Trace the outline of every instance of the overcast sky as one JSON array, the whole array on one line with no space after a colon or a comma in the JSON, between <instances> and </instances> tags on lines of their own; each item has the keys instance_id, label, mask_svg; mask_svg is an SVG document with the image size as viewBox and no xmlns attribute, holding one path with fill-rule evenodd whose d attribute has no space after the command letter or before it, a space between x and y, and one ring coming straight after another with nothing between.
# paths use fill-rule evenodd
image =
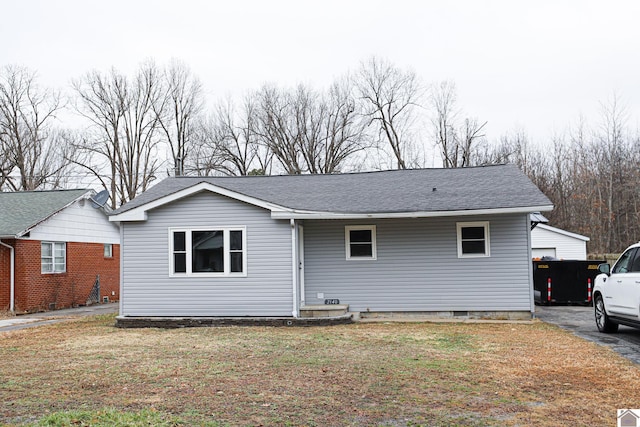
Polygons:
<instances>
[{"instance_id":1,"label":"overcast sky","mask_svg":"<svg viewBox=\"0 0 640 427\"><path fill-rule=\"evenodd\" d=\"M629 125L635 128L640 118L640 1L516 1L446 0L384 1L373 0L271 1L112 0L104 1L78 0L1 0L0 65L19 64L37 71L42 84L67 90L70 81L93 69L105 71L113 66L130 75L145 59L152 58L162 65L172 58L182 59L202 81L210 100L238 95L269 82L288 86L303 82L322 88L372 55L386 58L398 66L413 69L426 84L449 79L457 84L460 105L467 114L488 122L487 135L491 140L517 128L525 129L536 143L544 143L554 133L562 133L583 114L592 124L598 120L599 102L609 100L615 91L629 110Z\"/></svg>"}]
</instances>

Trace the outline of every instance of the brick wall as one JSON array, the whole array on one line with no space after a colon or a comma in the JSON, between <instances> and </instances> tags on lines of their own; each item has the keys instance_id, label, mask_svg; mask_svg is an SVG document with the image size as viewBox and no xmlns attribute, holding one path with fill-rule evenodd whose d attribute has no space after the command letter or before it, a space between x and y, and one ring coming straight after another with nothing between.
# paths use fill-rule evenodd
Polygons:
<instances>
[{"instance_id":1,"label":"brick wall","mask_svg":"<svg viewBox=\"0 0 640 427\"><path fill-rule=\"evenodd\" d=\"M104 258L104 245L95 243L84 243L68 242L66 246L66 273L41 274L41 241L17 240L15 244L16 252L16 285L15 306L16 312L31 312L72 307L86 304L97 275L100 275L100 301L106 296L111 301L119 300L119 245L113 245L113 258Z\"/></svg>"},{"instance_id":2,"label":"brick wall","mask_svg":"<svg viewBox=\"0 0 640 427\"><path fill-rule=\"evenodd\" d=\"M10 309L10 270L11 266L10 261L10 249L0 245L0 311ZM3 240L2 242L11 246L14 246L15 242L14 240Z\"/></svg>"}]
</instances>

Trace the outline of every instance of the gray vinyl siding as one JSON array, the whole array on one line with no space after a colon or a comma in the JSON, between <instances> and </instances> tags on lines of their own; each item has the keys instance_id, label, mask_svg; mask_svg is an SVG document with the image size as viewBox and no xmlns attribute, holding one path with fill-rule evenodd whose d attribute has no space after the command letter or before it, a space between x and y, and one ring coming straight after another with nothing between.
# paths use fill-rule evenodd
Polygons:
<instances>
[{"instance_id":1,"label":"gray vinyl siding","mask_svg":"<svg viewBox=\"0 0 640 427\"><path fill-rule=\"evenodd\" d=\"M350 311L531 311L530 284L529 226L528 215L515 215L361 221L304 221L305 254L305 304L322 304L323 300L317 298L317 293L324 293L324 298L336 298L350 307ZM458 258L456 222L490 221L490 257L474 258ZM377 225L377 260L346 260L344 225Z\"/></svg>"},{"instance_id":2,"label":"gray vinyl siding","mask_svg":"<svg viewBox=\"0 0 640 427\"><path fill-rule=\"evenodd\" d=\"M123 278L121 315L126 316L292 316L293 304L291 246L291 228L288 220L272 220L268 210L208 192L202 192L147 212L149 218L143 222L129 222L123 224L122 260ZM247 277L169 277L169 227L224 227L242 226L246 227L247 249Z\"/></svg>"}]
</instances>

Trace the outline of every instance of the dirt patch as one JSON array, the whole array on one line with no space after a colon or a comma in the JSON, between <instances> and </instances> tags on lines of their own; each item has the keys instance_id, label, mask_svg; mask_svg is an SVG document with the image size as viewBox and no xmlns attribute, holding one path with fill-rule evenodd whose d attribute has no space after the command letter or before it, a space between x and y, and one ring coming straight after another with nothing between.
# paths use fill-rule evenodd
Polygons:
<instances>
[{"instance_id":1,"label":"dirt patch","mask_svg":"<svg viewBox=\"0 0 640 427\"><path fill-rule=\"evenodd\" d=\"M482 324L376 323L307 328L236 327L217 328L124 330L115 328L112 315L0 334L0 423L22 423L39 419L51 412L111 408L131 412L150 410L176 417L185 425L336 425L443 426L452 425L502 426L613 425L617 408L635 407L640 400L640 369L613 352L539 321L532 324Z\"/></svg>"}]
</instances>

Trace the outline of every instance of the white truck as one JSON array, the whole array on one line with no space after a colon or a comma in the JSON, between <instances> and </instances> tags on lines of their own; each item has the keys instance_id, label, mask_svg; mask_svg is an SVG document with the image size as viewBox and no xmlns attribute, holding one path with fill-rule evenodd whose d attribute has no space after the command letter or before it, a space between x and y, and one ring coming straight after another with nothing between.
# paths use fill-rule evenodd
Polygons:
<instances>
[{"instance_id":1,"label":"white truck","mask_svg":"<svg viewBox=\"0 0 640 427\"><path fill-rule=\"evenodd\" d=\"M628 247L611 269L609 264L599 264L598 269L600 274L596 276L593 291L593 296L596 326L600 332L609 333L617 332L619 324L640 328L640 242Z\"/></svg>"}]
</instances>

